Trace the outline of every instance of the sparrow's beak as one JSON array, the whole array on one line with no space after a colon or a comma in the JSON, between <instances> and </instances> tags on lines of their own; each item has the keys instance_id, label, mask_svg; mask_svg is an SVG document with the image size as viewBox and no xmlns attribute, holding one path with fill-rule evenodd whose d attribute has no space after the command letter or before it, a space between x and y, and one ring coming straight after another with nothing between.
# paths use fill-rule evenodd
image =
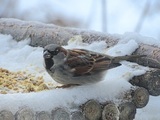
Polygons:
<instances>
[{"instance_id":1,"label":"sparrow's beak","mask_svg":"<svg viewBox=\"0 0 160 120\"><path fill-rule=\"evenodd\" d=\"M52 56L48 51L44 51L43 56L45 59L48 59L52 57Z\"/></svg>"}]
</instances>

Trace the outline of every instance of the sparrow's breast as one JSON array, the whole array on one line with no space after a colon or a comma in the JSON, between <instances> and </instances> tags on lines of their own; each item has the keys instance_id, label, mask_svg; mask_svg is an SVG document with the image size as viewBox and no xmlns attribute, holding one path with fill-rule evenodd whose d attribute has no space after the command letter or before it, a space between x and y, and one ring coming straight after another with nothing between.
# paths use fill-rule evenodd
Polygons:
<instances>
[{"instance_id":1,"label":"sparrow's breast","mask_svg":"<svg viewBox=\"0 0 160 120\"><path fill-rule=\"evenodd\" d=\"M58 68L56 67L54 71L54 73L50 71L49 73L56 82L66 85L67 84L81 84L79 85L86 84L90 84L98 82L102 80L103 80L104 72L98 72L93 74L87 75L78 76L74 76L67 70L62 67L58 67Z\"/></svg>"}]
</instances>

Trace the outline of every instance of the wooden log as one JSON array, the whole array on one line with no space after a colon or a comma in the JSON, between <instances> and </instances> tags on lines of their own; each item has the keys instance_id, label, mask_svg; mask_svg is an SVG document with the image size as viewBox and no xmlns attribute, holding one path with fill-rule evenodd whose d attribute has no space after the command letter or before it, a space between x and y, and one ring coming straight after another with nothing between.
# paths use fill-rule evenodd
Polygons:
<instances>
[{"instance_id":1,"label":"wooden log","mask_svg":"<svg viewBox=\"0 0 160 120\"><path fill-rule=\"evenodd\" d=\"M72 38L73 36L77 35L81 35L83 39L84 42L90 43L94 41L105 40L109 46L105 46L108 47L115 45L121 38L122 37L120 35L115 37L114 35L106 34L98 32L85 30L76 29L59 27L54 25L45 24L34 22L28 22L19 20L11 19L0 19L0 33L6 34L10 34L18 41L27 38L31 38L30 46L41 46L43 47L48 44L53 43L59 44L62 45L66 45L68 40ZM134 91L132 96L131 94L131 101L127 103L122 104L119 106L120 114L120 119L133 119L135 114L135 108L142 108L148 103L147 100L149 98L146 91L141 89L140 90ZM132 80L130 82L135 85L146 88L151 95L156 95L154 96L160 95L160 70L158 69L154 69L141 76L136 77ZM133 61L143 65L156 68L160 68L160 48L156 46L153 46L144 44L140 44L140 46L134 53L134 54L143 55L148 55L146 56L148 57L139 59L133 60ZM101 118L101 105L97 102L93 100L91 100L86 103L83 107L83 113L85 114L85 118L90 120L96 120ZM52 118L55 119L64 119L64 118L69 120L70 118L69 112L63 109L59 108L60 109L53 110L52 113ZM24 110L22 109L16 113L16 120L20 120L21 118L30 119L30 120L34 119L34 115L31 109ZM144 92L145 97L142 97L142 96Z\"/></svg>"},{"instance_id":2,"label":"wooden log","mask_svg":"<svg viewBox=\"0 0 160 120\"><path fill-rule=\"evenodd\" d=\"M33 111L27 107L26 107L24 108L23 108L18 111L17 112L15 115L15 120L34 120L34 116L35 118Z\"/></svg>"},{"instance_id":3,"label":"wooden log","mask_svg":"<svg viewBox=\"0 0 160 120\"><path fill-rule=\"evenodd\" d=\"M14 116L11 111L4 110L0 112L0 120L15 120Z\"/></svg>"},{"instance_id":4,"label":"wooden log","mask_svg":"<svg viewBox=\"0 0 160 120\"><path fill-rule=\"evenodd\" d=\"M58 108L54 110L52 110L52 115L51 115L53 120L70 120L70 116L69 112L62 108Z\"/></svg>"},{"instance_id":5,"label":"wooden log","mask_svg":"<svg viewBox=\"0 0 160 120\"><path fill-rule=\"evenodd\" d=\"M119 111L117 106L113 103L110 103L106 105L103 110L102 115L102 120L119 120Z\"/></svg>"},{"instance_id":6,"label":"wooden log","mask_svg":"<svg viewBox=\"0 0 160 120\"><path fill-rule=\"evenodd\" d=\"M72 113L71 116L71 120L85 120L85 118L84 114L80 111L76 111Z\"/></svg>"},{"instance_id":7,"label":"wooden log","mask_svg":"<svg viewBox=\"0 0 160 120\"><path fill-rule=\"evenodd\" d=\"M134 78L130 80L130 82L133 86L134 85L146 88L148 91L150 95L156 96L160 95L160 69L151 69L153 70L149 71L143 75L134 77Z\"/></svg>"},{"instance_id":8,"label":"wooden log","mask_svg":"<svg viewBox=\"0 0 160 120\"><path fill-rule=\"evenodd\" d=\"M76 35L81 35L82 38L84 42L90 43L94 41L106 41L107 45L109 45L105 47L109 47L113 46L118 43L119 40L121 39L122 35L113 35L99 32L84 30L80 29L68 28L61 27L51 24L44 24L39 22L23 21L15 19L0 18L0 33L5 34L11 34L15 40L19 41L23 39L30 38L31 40L30 45L33 46L41 46L43 47L47 45L47 44L56 43L54 44L66 45L69 39ZM136 62L141 65L148 66L155 68L160 68L160 48L156 46L153 46L141 43L139 48L134 52L134 54L141 55L147 55L147 57L134 60L132 61L135 62ZM134 39L134 36L133 38L131 37L130 39Z\"/></svg>"},{"instance_id":9,"label":"wooden log","mask_svg":"<svg viewBox=\"0 0 160 120\"><path fill-rule=\"evenodd\" d=\"M141 87L142 88L137 88L134 92L133 90L132 97L133 95L133 100L132 100L136 107L137 108L142 108L146 106L148 104L149 100L149 94L147 90L145 88Z\"/></svg>"},{"instance_id":10,"label":"wooden log","mask_svg":"<svg viewBox=\"0 0 160 120\"><path fill-rule=\"evenodd\" d=\"M124 102L130 102L135 103L133 104L137 107L135 108L142 108L146 106L148 104L149 100L149 93L148 92L145 88L141 87L136 87L138 86L134 87L128 91L126 91L124 95L119 99L122 99L121 103L122 102L126 101Z\"/></svg>"},{"instance_id":11,"label":"wooden log","mask_svg":"<svg viewBox=\"0 0 160 120\"><path fill-rule=\"evenodd\" d=\"M148 66L154 68L159 68L160 70L160 47L153 46L145 44L140 44L140 47L132 54L141 55L145 55L148 57L143 57L139 59L135 59L131 61L136 62L139 64L144 66Z\"/></svg>"},{"instance_id":12,"label":"wooden log","mask_svg":"<svg viewBox=\"0 0 160 120\"><path fill-rule=\"evenodd\" d=\"M66 45L68 40L72 38L73 36L77 35L81 35L83 39L84 42L90 43L94 41L100 41L105 40L108 44L108 46L114 45L119 41L115 40L116 38L116 37L110 34L92 31L76 29L74 28L61 27L51 24L44 24L39 22L23 21L17 19L13 19L1 18L0 21L0 33L5 34L10 34L14 37L13 38L19 41L23 39L30 38L31 38L31 42L30 45L35 46L43 46L43 47L48 44L55 43L55 44Z\"/></svg>"},{"instance_id":13,"label":"wooden log","mask_svg":"<svg viewBox=\"0 0 160 120\"><path fill-rule=\"evenodd\" d=\"M52 120L51 117L51 116L48 112L42 111L36 114L36 120Z\"/></svg>"},{"instance_id":14,"label":"wooden log","mask_svg":"<svg viewBox=\"0 0 160 120\"><path fill-rule=\"evenodd\" d=\"M97 101L93 100L90 100L86 103L85 103L83 107L82 106L83 112L84 114L86 119L89 120L99 120L101 117L101 110L102 112L101 106Z\"/></svg>"},{"instance_id":15,"label":"wooden log","mask_svg":"<svg viewBox=\"0 0 160 120\"><path fill-rule=\"evenodd\" d=\"M133 120L135 118L136 110L136 106L131 102L128 102L120 104L118 108L119 108L120 113L119 118L119 120Z\"/></svg>"}]
</instances>

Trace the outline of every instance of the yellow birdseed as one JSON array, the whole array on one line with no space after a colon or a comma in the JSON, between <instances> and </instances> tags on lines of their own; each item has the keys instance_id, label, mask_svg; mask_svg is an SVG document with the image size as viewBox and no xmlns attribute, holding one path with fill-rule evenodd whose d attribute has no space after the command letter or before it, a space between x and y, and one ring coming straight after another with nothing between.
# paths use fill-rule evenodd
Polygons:
<instances>
[{"instance_id":1,"label":"yellow birdseed","mask_svg":"<svg viewBox=\"0 0 160 120\"><path fill-rule=\"evenodd\" d=\"M53 84L49 83L46 83L43 78L43 76L37 77L33 76L35 75L28 74L25 71L11 72L8 70L1 68L0 69L0 94L15 93L22 92L20 93L36 92L40 91L47 90L49 89L48 85L50 86Z\"/></svg>"}]
</instances>

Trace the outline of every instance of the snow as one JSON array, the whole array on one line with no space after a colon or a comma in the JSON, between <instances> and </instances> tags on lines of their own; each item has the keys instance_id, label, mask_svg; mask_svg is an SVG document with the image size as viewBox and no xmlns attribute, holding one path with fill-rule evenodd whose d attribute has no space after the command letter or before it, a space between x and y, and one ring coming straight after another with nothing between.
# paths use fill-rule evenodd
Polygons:
<instances>
[{"instance_id":1,"label":"snow","mask_svg":"<svg viewBox=\"0 0 160 120\"><path fill-rule=\"evenodd\" d=\"M149 45L153 45L159 47L160 47L160 40L152 38L153 37L149 37L143 36L137 33L126 32L126 33L121 36L120 34L121 40L120 39L119 43L125 43L129 41L127 40L133 39L138 43L148 44Z\"/></svg>"},{"instance_id":2,"label":"snow","mask_svg":"<svg viewBox=\"0 0 160 120\"><path fill-rule=\"evenodd\" d=\"M55 108L63 106L67 108L71 111L74 111L80 105L84 103L89 99L93 99L97 100L101 102L105 102L106 100L110 101L114 101L115 103L119 104L120 100L119 98L125 91L129 90L132 86L128 81L130 79L134 76L141 75L150 69L147 67L141 66L136 63L129 62L125 61L122 61L120 66L106 71L104 78L104 80L100 82L95 84L79 86L62 89L62 88L58 89L54 89L38 92L25 93L5 94L0 94L0 110L5 109L11 110L14 113L20 108L27 106L36 111L50 111ZM46 72L43 66L43 48L39 47L32 47L28 45L30 41L29 39L24 40L17 43L10 35L4 35L0 34L0 67L5 68L11 71L26 71L33 74L37 76L44 76L45 81L53 81L53 84L58 84L52 80L52 79ZM67 46L63 46L66 48L83 48L97 52L105 53L106 54L116 56L126 55L130 55L138 46L139 41L136 40L136 35L131 38L126 35L122 35L124 41L119 43L115 46L108 49L106 48L107 44L104 41L100 42L95 42L91 44L82 43L81 36L75 36L75 38L69 41ZM149 104L145 107L137 111L136 120L145 119L145 120L150 119L155 119L160 118L160 105L159 100L160 102L160 96L156 97L150 97ZM142 38L141 42L143 42L143 36Z\"/></svg>"},{"instance_id":3,"label":"snow","mask_svg":"<svg viewBox=\"0 0 160 120\"><path fill-rule=\"evenodd\" d=\"M125 44L122 43L115 46L111 48L109 48L109 50L105 53L111 56L120 56L131 55L139 46L136 41L131 39L131 40L127 42L127 40ZM128 48L127 50L125 49Z\"/></svg>"},{"instance_id":4,"label":"snow","mask_svg":"<svg viewBox=\"0 0 160 120\"><path fill-rule=\"evenodd\" d=\"M160 97L158 96L159 97L150 96L149 100L150 98L149 102L146 107L142 108L143 109L138 109L137 111L136 118L134 119L139 120L159 120L160 116L159 112L160 114L160 106L159 101L160 103Z\"/></svg>"}]
</instances>

